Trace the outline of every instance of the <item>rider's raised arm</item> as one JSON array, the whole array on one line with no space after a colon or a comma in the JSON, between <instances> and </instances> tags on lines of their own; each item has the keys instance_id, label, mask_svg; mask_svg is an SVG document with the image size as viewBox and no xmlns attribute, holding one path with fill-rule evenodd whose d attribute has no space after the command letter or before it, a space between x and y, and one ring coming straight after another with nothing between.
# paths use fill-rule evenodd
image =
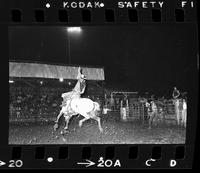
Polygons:
<instances>
[{"instance_id":1,"label":"rider's raised arm","mask_svg":"<svg viewBox=\"0 0 200 173\"><path fill-rule=\"evenodd\" d=\"M82 78L81 77L81 69L79 65L78 70L77 80L78 79Z\"/></svg>"}]
</instances>

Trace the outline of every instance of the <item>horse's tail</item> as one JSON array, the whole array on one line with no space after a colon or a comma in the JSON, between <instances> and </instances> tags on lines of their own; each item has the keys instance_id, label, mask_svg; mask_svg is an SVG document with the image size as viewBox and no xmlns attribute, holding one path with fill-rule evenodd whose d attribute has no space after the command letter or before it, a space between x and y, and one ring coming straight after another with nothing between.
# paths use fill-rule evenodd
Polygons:
<instances>
[{"instance_id":1,"label":"horse's tail","mask_svg":"<svg viewBox=\"0 0 200 173\"><path fill-rule=\"evenodd\" d=\"M98 111L102 110L100 108L100 104L96 102L94 102L95 106L95 110Z\"/></svg>"}]
</instances>

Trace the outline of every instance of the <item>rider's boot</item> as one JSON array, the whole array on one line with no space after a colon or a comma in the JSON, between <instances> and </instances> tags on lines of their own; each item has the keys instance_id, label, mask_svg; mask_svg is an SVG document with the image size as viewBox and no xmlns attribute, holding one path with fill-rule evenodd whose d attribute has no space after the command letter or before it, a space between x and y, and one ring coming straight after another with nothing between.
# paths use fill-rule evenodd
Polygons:
<instances>
[{"instance_id":1,"label":"rider's boot","mask_svg":"<svg viewBox=\"0 0 200 173\"><path fill-rule=\"evenodd\" d=\"M63 103L59 106L62 107L66 105L66 102L61 102Z\"/></svg>"}]
</instances>

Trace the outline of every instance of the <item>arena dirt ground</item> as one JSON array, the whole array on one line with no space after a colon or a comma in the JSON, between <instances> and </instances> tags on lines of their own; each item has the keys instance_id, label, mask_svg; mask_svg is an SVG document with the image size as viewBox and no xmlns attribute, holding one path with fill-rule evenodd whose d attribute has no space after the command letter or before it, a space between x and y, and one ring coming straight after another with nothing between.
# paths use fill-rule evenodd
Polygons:
<instances>
[{"instance_id":1,"label":"arena dirt ground","mask_svg":"<svg viewBox=\"0 0 200 173\"><path fill-rule=\"evenodd\" d=\"M102 126L104 130L103 134L101 134L98 128L97 122L94 120L89 120L83 123L83 125L81 128L78 126L78 122L82 117L75 117L70 121L68 132L62 135L61 131L64 127L64 119L61 119L58 130L56 131L53 130L54 122L28 123L21 123L10 124L9 129L9 144L19 144L23 145L30 144L28 145L43 144L185 144L186 129L182 127L178 127L177 125L159 124L155 125L150 129L148 129L148 126L137 122L122 122L111 117L109 118L102 117Z\"/></svg>"}]
</instances>

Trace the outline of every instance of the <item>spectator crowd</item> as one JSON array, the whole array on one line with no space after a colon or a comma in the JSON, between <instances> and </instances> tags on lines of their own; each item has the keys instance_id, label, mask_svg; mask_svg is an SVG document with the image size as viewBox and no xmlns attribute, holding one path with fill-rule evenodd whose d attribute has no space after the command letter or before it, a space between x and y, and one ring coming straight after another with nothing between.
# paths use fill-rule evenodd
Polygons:
<instances>
[{"instance_id":1,"label":"spectator crowd","mask_svg":"<svg viewBox=\"0 0 200 173\"><path fill-rule=\"evenodd\" d=\"M27 120L39 121L44 120L53 120L58 114L61 108L60 106L62 102L62 99L61 94L71 89L66 89L66 87L50 87L40 86L36 87L24 86L16 86L14 85L9 87L9 117L10 121ZM87 97L95 101L101 102L100 101L100 97L98 96L85 94L83 97ZM93 87L92 86L89 90L93 89Z\"/></svg>"},{"instance_id":2,"label":"spectator crowd","mask_svg":"<svg viewBox=\"0 0 200 173\"><path fill-rule=\"evenodd\" d=\"M60 96L63 91L64 93L64 88L51 88L45 87L40 88L24 87L10 87L9 100L9 113L10 119L26 119L33 118L31 119L49 118L49 116L56 116L60 108L59 106L62 100L61 96Z\"/></svg>"}]
</instances>

